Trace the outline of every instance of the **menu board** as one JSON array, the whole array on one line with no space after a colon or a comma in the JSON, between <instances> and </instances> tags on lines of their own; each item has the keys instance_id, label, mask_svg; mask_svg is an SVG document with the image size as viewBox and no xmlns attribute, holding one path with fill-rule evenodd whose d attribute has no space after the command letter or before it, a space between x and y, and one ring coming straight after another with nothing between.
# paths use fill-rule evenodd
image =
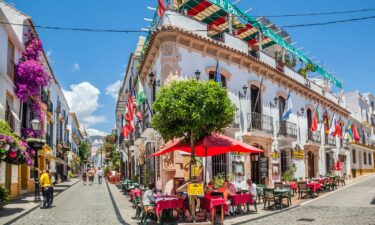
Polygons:
<instances>
[{"instance_id":1,"label":"menu board","mask_svg":"<svg viewBox=\"0 0 375 225\"><path fill-rule=\"evenodd\" d=\"M269 165L269 161L268 157L260 157L260 174L261 178L263 178L268 177Z\"/></svg>"},{"instance_id":2,"label":"menu board","mask_svg":"<svg viewBox=\"0 0 375 225\"><path fill-rule=\"evenodd\" d=\"M203 183L191 183L189 184L188 185L188 195L191 196L204 196L204 188Z\"/></svg>"}]
</instances>

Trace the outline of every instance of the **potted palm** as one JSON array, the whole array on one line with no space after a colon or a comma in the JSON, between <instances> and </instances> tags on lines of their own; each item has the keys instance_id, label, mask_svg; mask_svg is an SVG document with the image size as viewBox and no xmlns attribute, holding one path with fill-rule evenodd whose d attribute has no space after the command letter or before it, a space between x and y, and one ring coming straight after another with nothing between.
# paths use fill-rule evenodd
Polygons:
<instances>
[{"instance_id":1,"label":"potted palm","mask_svg":"<svg viewBox=\"0 0 375 225\"><path fill-rule=\"evenodd\" d=\"M282 72L284 72L284 68L285 64L283 61L281 52L277 51L275 51L275 58L277 71L278 70Z\"/></svg>"}]
</instances>

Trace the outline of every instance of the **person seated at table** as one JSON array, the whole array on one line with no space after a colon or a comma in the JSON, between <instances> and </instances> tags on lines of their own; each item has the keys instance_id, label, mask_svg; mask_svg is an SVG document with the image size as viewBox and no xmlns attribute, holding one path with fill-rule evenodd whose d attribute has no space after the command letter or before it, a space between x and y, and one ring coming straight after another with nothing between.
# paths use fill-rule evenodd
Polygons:
<instances>
[{"instance_id":1,"label":"person seated at table","mask_svg":"<svg viewBox=\"0 0 375 225\"><path fill-rule=\"evenodd\" d=\"M235 186L230 182L227 180L226 179L223 183L222 190L223 188L223 194L224 200L225 200L227 204L229 209L229 213L232 215L234 215L234 210L232 206L231 205L231 199L230 201L229 197L235 195L237 190Z\"/></svg>"},{"instance_id":2,"label":"person seated at table","mask_svg":"<svg viewBox=\"0 0 375 225\"><path fill-rule=\"evenodd\" d=\"M249 193L251 194L253 201L256 201L257 193L257 187L255 183L253 183L251 179L248 179L247 182L249 189Z\"/></svg>"},{"instance_id":3,"label":"person seated at table","mask_svg":"<svg viewBox=\"0 0 375 225\"><path fill-rule=\"evenodd\" d=\"M213 191L214 191L214 187L212 179L210 182L209 180L209 182L206 186L205 188L206 196L210 196Z\"/></svg>"},{"instance_id":4,"label":"person seated at table","mask_svg":"<svg viewBox=\"0 0 375 225\"><path fill-rule=\"evenodd\" d=\"M148 186L148 190L145 191L143 195L142 201L144 208L145 212L148 213L155 213L155 206L156 200L154 196L155 189L155 185L154 183L150 183ZM158 221L159 219L159 215L157 215Z\"/></svg>"}]
</instances>

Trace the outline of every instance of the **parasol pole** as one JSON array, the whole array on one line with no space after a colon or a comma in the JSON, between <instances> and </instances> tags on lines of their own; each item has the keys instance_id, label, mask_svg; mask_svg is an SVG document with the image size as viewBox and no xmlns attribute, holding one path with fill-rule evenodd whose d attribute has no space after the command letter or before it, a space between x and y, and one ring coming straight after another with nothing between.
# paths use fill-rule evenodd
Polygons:
<instances>
[{"instance_id":1,"label":"parasol pole","mask_svg":"<svg viewBox=\"0 0 375 225\"><path fill-rule=\"evenodd\" d=\"M207 173L207 152L208 148L207 150L207 145L205 145L205 159L204 174L204 183L206 186L206 177L207 179L206 175L207 177L206 171Z\"/></svg>"}]
</instances>

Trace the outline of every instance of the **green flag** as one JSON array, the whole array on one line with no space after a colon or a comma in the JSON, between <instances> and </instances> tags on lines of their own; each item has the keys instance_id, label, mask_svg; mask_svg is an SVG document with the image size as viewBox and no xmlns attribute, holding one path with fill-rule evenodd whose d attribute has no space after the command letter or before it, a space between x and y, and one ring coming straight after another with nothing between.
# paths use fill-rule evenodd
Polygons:
<instances>
[{"instance_id":1,"label":"green flag","mask_svg":"<svg viewBox=\"0 0 375 225\"><path fill-rule=\"evenodd\" d=\"M138 79L137 82L137 91L136 100L137 108L141 107L140 106L147 98L144 91L143 87L140 81L140 79Z\"/></svg>"}]
</instances>

